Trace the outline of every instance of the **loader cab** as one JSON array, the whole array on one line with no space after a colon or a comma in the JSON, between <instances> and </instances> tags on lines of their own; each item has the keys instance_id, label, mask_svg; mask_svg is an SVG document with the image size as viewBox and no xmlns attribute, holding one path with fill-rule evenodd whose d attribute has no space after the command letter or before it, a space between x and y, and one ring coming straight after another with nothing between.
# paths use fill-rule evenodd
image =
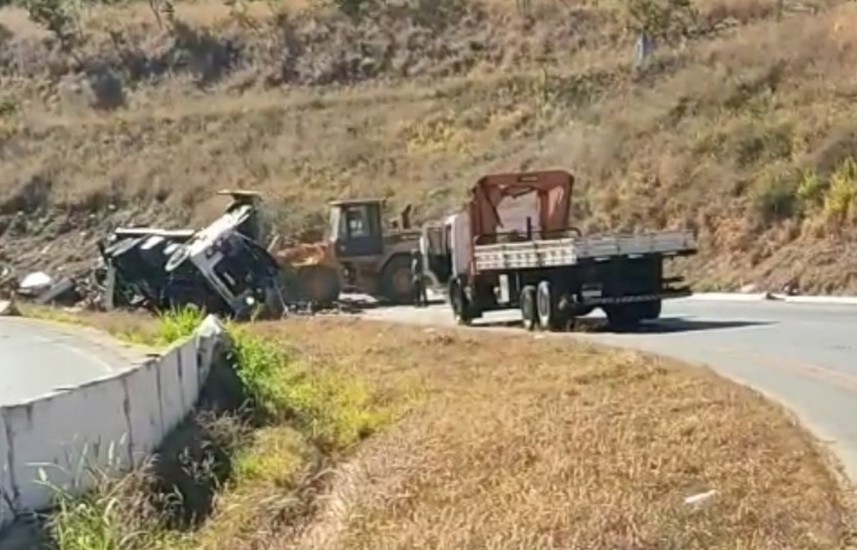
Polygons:
<instances>
[{"instance_id":1,"label":"loader cab","mask_svg":"<svg viewBox=\"0 0 857 550\"><path fill-rule=\"evenodd\" d=\"M342 259L369 256L381 255L384 251L382 214L384 199L361 199L330 202L330 240L334 246L337 257Z\"/></svg>"}]
</instances>

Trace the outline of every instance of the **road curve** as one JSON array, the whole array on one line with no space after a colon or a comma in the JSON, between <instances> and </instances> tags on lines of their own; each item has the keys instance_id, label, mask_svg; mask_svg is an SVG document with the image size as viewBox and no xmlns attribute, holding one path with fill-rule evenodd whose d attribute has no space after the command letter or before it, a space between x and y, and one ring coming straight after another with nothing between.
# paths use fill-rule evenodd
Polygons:
<instances>
[{"instance_id":1,"label":"road curve","mask_svg":"<svg viewBox=\"0 0 857 550\"><path fill-rule=\"evenodd\" d=\"M567 336L660 354L688 362L706 365L725 376L756 389L786 405L823 441L830 444L851 479L857 481L857 306L791 304L776 302L710 302L691 299L665 301L662 319L633 333L621 334L602 331ZM436 305L426 309L405 307L369 309L362 316L373 319L433 325L452 325L449 306ZM491 324L520 320L517 314L493 313L481 323Z\"/></svg>"},{"instance_id":2,"label":"road curve","mask_svg":"<svg viewBox=\"0 0 857 550\"><path fill-rule=\"evenodd\" d=\"M128 368L145 358L145 350L124 345L102 333L93 329L39 320L15 317L0 317L0 406L22 403L70 386L76 386Z\"/></svg>"}]
</instances>

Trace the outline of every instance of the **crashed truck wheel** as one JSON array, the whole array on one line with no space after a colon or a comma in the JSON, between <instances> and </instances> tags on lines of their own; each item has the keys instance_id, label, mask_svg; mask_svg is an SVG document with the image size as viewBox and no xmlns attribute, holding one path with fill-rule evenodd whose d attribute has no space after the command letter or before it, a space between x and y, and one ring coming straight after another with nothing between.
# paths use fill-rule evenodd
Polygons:
<instances>
[{"instance_id":1,"label":"crashed truck wheel","mask_svg":"<svg viewBox=\"0 0 857 550\"><path fill-rule=\"evenodd\" d=\"M328 305L338 300L342 289L340 279L335 269L328 266L320 265L300 266L297 271L297 275L300 297L315 304Z\"/></svg>"},{"instance_id":2,"label":"crashed truck wheel","mask_svg":"<svg viewBox=\"0 0 857 550\"><path fill-rule=\"evenodd\" d=\"M172 253L164 267L165 271L169 273L174 271L190 257L190 249L185 245L181 245Z\"/></svg>"}]
</instances>

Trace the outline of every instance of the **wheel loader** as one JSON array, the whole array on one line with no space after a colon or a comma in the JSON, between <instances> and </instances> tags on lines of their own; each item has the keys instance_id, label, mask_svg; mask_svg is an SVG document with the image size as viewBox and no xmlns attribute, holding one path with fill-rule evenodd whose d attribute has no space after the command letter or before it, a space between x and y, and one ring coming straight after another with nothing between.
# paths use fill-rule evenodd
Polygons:
<instances>
[{"instance_id":1,"label":"wheel loader","mask_svg":"<svg viewBox=\"0 0 857 550\"><path fill-rule=\"evenodd\" d=\"M412 250L419 248L420 230L410 227L410 206L405 208L398 219L385 222L383 214L386 199L375 198L332 201L329 205L329 224L325 239L319 243L301 244L277 250L272 253L293 279L301 299L319 304L328 304L337 300L343 291L367 294L380 301L397 304L408 303L412 296L412 282L410 270L410 255Z\"/></svg>"},{"instance_id":2,"label":"wheel loader","mask_svg":"<svg viewBox=\"0 0 857 550\"><path fill-rule=\"evenodd\" d=\"M336 301L342 292L364 293L387 303L403 303L411 301L412 285L410 270L410 252L420 247L420 230L410 227L410 204L405 208L396 220L383 220L385 199L379 198L340 200L329 203L329 222L325 237L321 242L281 246L282 237L273 231L259 193L240 190L225 190L217 194L232 197L227 212L250 206L238 231L266 248L282 269L284 282L293 300L326 305Z\"/></svg>"}]
</instances>

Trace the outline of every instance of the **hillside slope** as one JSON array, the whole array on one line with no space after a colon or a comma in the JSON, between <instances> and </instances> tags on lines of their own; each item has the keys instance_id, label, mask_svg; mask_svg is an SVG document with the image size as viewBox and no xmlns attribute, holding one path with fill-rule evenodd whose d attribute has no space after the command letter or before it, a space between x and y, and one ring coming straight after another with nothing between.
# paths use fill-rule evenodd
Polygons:
<instances>
[{"instance_id":1,"label":"hillside slope","mask_svg":"<svg viewBox=\"0 0 857 550\"><path fill-rule=\"evenodd\" d=\"M833 0L797 5L787 1L779 19L775 0L697 0L698 17L681 41L660 46L646 71L634 69L634 36L623 3L610 0L463 3L447 0L434 10L414 5L381 7L356 20L334 11L287 2L237 4L244 12L205 2L176 5L174 21L157 22L147 3L93 8L77 16L65 50L21 9L5 8L0 13L0 258L23 267L75 267L92 253L94 238L115 223L198 223L218 212L211 192L227 186L264 190L284 231L308 234L322 226L325 199L362 194L387 194L397 206L412 201L423 219L455 206L470 183L487 171L566 166L579 178L575 211L586 229L688 226L700 232L702 255L684 268L701 288L734 287L749 283L775 286L795 279L805 291L857 291L857 251L849 244L857 234L857 169L849 160L857 151L857 124L851 105L857 86L852 68L857 60L857 10Z\"/></svg>"}]
</instances>

